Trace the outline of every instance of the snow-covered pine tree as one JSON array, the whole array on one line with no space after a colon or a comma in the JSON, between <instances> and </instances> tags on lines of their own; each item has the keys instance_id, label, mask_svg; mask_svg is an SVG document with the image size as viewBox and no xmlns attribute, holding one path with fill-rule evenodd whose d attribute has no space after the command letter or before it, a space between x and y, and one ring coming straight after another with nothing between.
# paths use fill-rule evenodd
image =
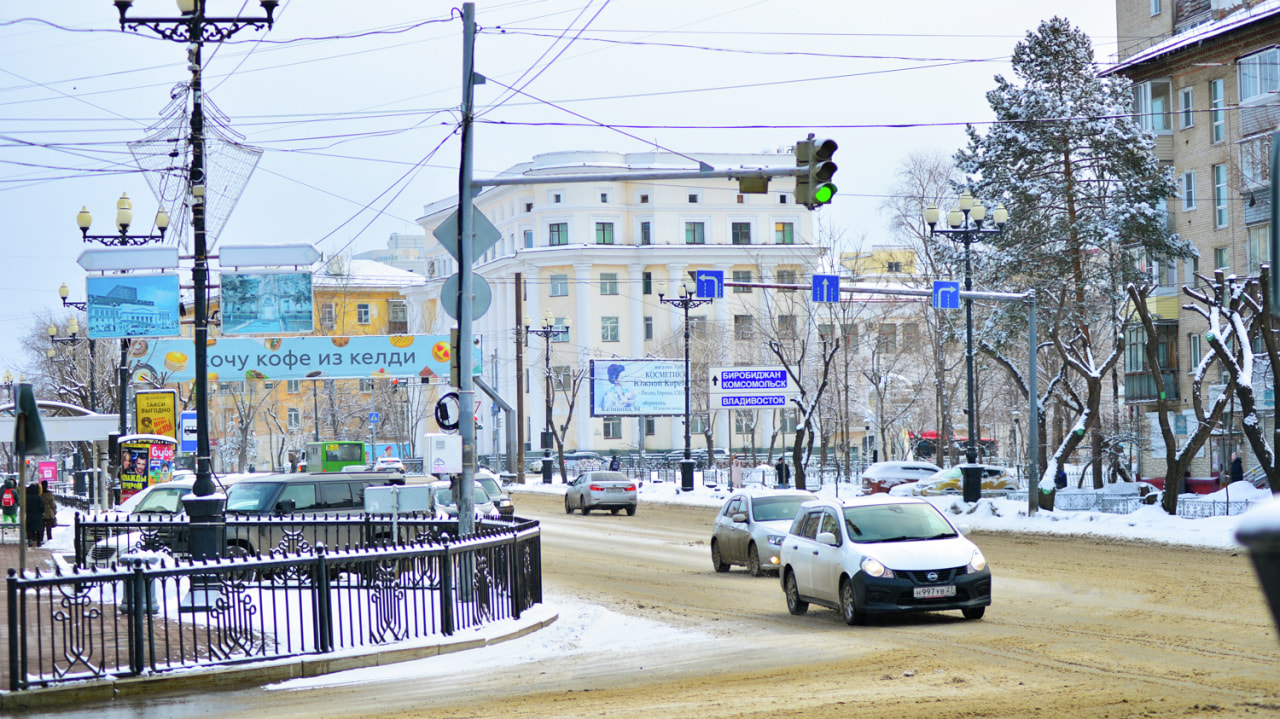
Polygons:
<instances>
[{"instance_id":1,"label":"snow-covered pine tree","mask_svg":"<svg viewBox=\"0 0 1280 719\"><path fill-rule=\"evenodd\" d=\"M1099 76L1089 37L1062 17L1046 20L1017 45L1012 58L1015 82L996 76L996 88L986 95L997 119L984 134L970 126L968 146L956 154L957 165L966 175L976 197L1003 202L1011 215L1004 233L990 238L974 260L979 283L1005 290L1037 289L1042 322L1063 365L1070 369L1083 409L1047 464L1047 477L1078 447L1087 428L1099 433L1103 374L1116 363L1124 341L1119 323L1126 283L1135 277L1139 261L1194 256L1194 246L1169 233L1163 201L1176 192L1170 170L1161 167L1153 153L1154 139L1132 116L1128 79ZM1022 306L1005 306L986 323L989 329L1021 330L1026 325ZM1004 345L999 331L986 338L997 350ZM1005 337L1011 348L1022 341L1020 332ZM1096 466L1094 485L1101 484L1101 466ZM1100 433L1094 439L1095 455L1102 443Z\"/></svg>"}]
</instances>

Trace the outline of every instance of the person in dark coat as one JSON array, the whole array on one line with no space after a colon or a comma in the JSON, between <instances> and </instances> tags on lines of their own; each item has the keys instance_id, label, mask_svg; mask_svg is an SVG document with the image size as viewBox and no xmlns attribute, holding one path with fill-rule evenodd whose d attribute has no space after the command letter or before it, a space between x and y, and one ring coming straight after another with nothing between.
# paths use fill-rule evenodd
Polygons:
<instances>
[{"instance_id":1,"label":"person in dark coat","mask_svg":"<svg viewBox=\"0 0 1280 719\"><path fill-rule=\"evenodd\" d=\"M610 461L609 466L609 471L620 471L621 465L619 458L615 455L613 455Z\"/></svg>"},{"instance_id":2,"label":"person in dark coat","mask_svg":"<svg viewBox=\"0 0 1280 719\"><path fill-rule=\"evenodd\" d=\"M787 487L790 483L791 472L789 466L786 464L785 459L780 458L778 462L775 466L775 470L777 475L777 485L781 487Z\"/></svg>"},{"instance_id":3,"label":"person in dark coat","mask_svg":"<svg viewBox=\"0 0 1280 719\"><path fill-rule=\"evenodd\" d=\"M42 513L45 538L50 541L53 539L52 534L52 530L56 525L56 505L53 493L49 490L47 481L41 480L41 487Z\"/></svg>"},{"instance_id":4,"label":"person in dark coat","mask_svg":"<svg viewBox=\"0 0 1280 719\"><path fill-rule=\"evenodd\" d=\"M25 496L25 527L28 547L37 547L43 543L44 513L39 484L33 483L26 487Z\"/></svg>"},{"instance_id":5,"label":"person in dark coat","mask_svg":"<svg viewBox=\"0 0 1280 719\"><path fill-rule=\"evenodd\" d=\"M20 501L17 484L11 479L6 479L0 489L0 504L3 508L3 522L10 523L16 524L18 521L17 517Z\"/></svg>"},{"instance_id":6,"label":"person in dark coat","mask_svg":"<svg viewBox=\"0 0 1280 719\"><path fill-rule=\"evenodd\" d=\"M1242 460L1237 453L1233 452L1229 472L1229 483L1232 483L1243 480L1243 471Z\"/></svg>"}]
</instances>

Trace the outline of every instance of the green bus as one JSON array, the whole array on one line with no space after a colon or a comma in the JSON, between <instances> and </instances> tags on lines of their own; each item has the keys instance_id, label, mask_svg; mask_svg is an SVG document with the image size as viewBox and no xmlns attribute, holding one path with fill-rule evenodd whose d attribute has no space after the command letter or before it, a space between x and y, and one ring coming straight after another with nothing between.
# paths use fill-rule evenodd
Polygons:
<instances>
[{"instance_id":1,"label":"green bus","mask_svg":"<svg viewBox=\"0 0 1280 719\"><path fill-rule=\"evenodd\" d=\"M367 466L366 445L361 441L325 441L327 442L308 443L306 447L306 472L311 473L321 473L340 472L351 466Z\"/></svg>"}]
</instances>

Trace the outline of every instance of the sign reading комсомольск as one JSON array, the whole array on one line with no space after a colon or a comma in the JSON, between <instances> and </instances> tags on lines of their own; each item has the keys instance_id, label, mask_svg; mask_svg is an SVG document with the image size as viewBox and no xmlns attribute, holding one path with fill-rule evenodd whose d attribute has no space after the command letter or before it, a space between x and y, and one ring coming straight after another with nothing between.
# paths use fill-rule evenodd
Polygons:
<instances>
[{"instance_id":1,"label":"sign reading \u043a\u043e\u043c\u0441\u043e\u043c\u043e\u043b\u044c\u0441\u043a","mask_svg":"<svg viewBox=\"0 0 1280 719\"><path fill-rule=\"evenodd\" d=\"M434 381L438 378L448 381L450 360L453 350L447 335L393 335L383 336L302 337L209 339L206 348L208 381L285 380L321 378L417 377ZM195 379L193 340L184 338L176 340L132 340L129 353L134 378L144 377L160 383L188 382ZM478 342L472 346L472 374L481 374L482 350Z\"/></svg>"},{"instance_id":2,"label":"sign reading \u043a\u043e\u043c\u0441\u043e\u043c\u043e\u043b\u044c\u0441\u043a","mask_svg":"<svg viewBox=\"0 0 1280 719\"><path fill-rule=\"evenodd\" d=\"M781 366L736 366L711 368L709 382L710 405L712 409L747 409L784 407L789 399L798 395L799 391L786 368Z\"/></svg>"}]
</instances>

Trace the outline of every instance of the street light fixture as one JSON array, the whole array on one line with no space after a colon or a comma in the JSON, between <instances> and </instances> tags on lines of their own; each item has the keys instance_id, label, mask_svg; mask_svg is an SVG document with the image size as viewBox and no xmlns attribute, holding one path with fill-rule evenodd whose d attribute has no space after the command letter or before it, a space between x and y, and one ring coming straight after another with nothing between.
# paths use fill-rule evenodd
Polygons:
<instances>
[{"instance_id":1,"label":"street light fixture","mask_svg":"<svg viewBox=\"0 0 1280 719\"><path fill-rule=\"evenodd\" d=\"M686 279L681 283L678 296L667 298L659 291L659 304L667 304L682 310L684 317L684 362L686 378L685 385L684 430L684 451L681 463L681 489L686 492L694 490L694 463L691 456L691 425L690 427L691 395L690 358L689 353L690 339L689 310L710 303L713 299L696 297L690 281Z\"/></svg>"},{"instance_id":2,"label":"street light fixture","mask_svg":"<svg viewBox=\"0 0 1280 719\"><path fill-rule=\"evenodd\" d=\"M126 192L117 201L116 228L118 233L114 235L88 235L92 220L92 213L84 205L77 215L77 223L81 231L84 241L96 241L105 245L116 246L142 245L149 242L163 240L170 219L168 214L163 207L158 209L155 219L156 235L129 235L128 230L133 220L132 203Z\"/></svg>"},{"instance_id":3,"label":"street light fixture","mask_svg":"<svg viewBox=\"0 0 1280 719\"><path fill-rule=\"evenodd\" d=\"M554 438L552 419L553 403L553 384L550 365L550 347L553 336L562 332L567 332L570 326L570 319L566 317L562 326L556 326L553 314L549 310L544 313L542 328L532 328L532 317L525 316L523 321L527 345L527 335L531 334L541 336L546 340L545 371L545 425L541 441L544 452L541 471L543 484L551 484L552 472L552 462L550 451Z\"/></svg>"},{"instance_id":4,"label":"street light fixture","mask_svg":"<svg viewBox=\"0 0 1280 719\"><path fill-rule=\"evenodd\" d=\"M95 340L86 336L79 336L81 330L77 317L73 316L67 321L67 337L59 337L59 328L54 324L50 324L46 330L51 343L64 343L73 344L81 342L87 342L89 357L89 410L96 413L98 409L95 378ZM52 361L56 355L56 351L52 346L46 350L46 356ZM60 290L60 295L66 287L65 283ZM75 304L65 302L65 295L63 304Z\"/></svg>"},{"instance_id":5,"label":"street light fixture","mask_svg":"<svg viewBox=\"0 0 1280 719\"><path fill-rule=\"evenodd\" d=\"M938 229L939 212L936 206L931 204L924 210L924 218L930 229L931 236L941 235L958 237L963 244L965 256L965 293L972 292L971 244L981 240L984 235L1001 234L1008 219L1008 212L1000 203L991 214L995 228L983 228L987 213L984 204L975 202L971 193L966 189L957 200L957 205L947 213L947 229ZM963 483L963 499L967 502L975 502L981 497L981 471L977 464L976 415L974 404L974 359L972 312L972 297L965 296L966 337L967 409L968 435L966 445L966 465L962 467Z\"/></svg>"}]
</instances>

